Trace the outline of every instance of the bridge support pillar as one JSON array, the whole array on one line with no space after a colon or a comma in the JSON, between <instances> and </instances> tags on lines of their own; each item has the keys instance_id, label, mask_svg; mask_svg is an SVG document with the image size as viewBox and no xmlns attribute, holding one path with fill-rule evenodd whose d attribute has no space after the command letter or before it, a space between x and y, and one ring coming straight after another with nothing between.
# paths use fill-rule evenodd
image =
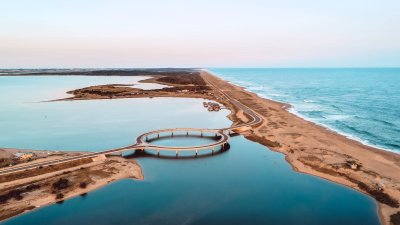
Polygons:
<instances>
[{"instance_id":1,"label":"bridge support pillar","mask_svg":"<svg viewBox=\"0 0 400 225\"><path fill-rule=\"evenodd\" d=\"M176 150L176 157L178 157L178 150Z\"/></svg>"},{"instance_id":2,"label":"bridge support pillar","mask_svg":"<svg viewBox=\"0 0 400 225\"><path fill-rule=\"evenodd\" d=\"M161 156L160 155L160 150L157 150L157 157Z\"/></svg>"}]
</instances>

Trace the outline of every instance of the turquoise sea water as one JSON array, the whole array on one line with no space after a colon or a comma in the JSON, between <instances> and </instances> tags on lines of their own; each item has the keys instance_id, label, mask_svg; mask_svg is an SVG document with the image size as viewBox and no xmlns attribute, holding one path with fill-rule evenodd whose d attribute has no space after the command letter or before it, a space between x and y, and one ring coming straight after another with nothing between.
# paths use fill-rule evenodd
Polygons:
<instances>
[{"instance_id":1,"label":"turquoise sea water","mask_svg":"<svg viewBox=\"0 0 400 225\"><path fill-rule=\"evenodd\" d=\"M144 172L145 180L141 181L126 179L113 183L88 194L84 197L77 197L60 204L51 205L13 218L2 223L7 225L116 224L260 224L379 224L375 203L372 198L345 187L311 176L294 172L281 154L270 151L265 147L237 136L230 141L230 150L206 156L210 151L197 158L189 158L190 153L183 153L184 158L176 159L165 153L159 158L149 155L134 154ZM156 98L82 101L64 102L40 102L41 99L50 99L54 93L63 93L78 86L106 81L101 77L30 77L24 78L0 77L1 95L0 147L8 147L45 149L87 150L94 151L131 144L136 135L150 130L175 127L219 128L228 126L232 123L225 117L230 113L226 110L210 113L202 105L202 99ZM177 138L178 141L167 139L158 140L157 144L169 145L180 144L197 144L210 141L193 138ZM113 78L112 83L122 83L124 78Z\"/></svg>"},{"instance_id":2,"label":"turquoise sea water","mask_svg":"<svg viewBox=\"0 0 400 225\"><path fill-rule=\"evenodd\" d=\"M330 128L349 137L363 142L367 144L400 153L400 68L389 68L385 69L211 69L210 71L223 78L244 87L261 96L290 104L295 107L290 111L309 120Z\"/></svg>"}]
</instances>

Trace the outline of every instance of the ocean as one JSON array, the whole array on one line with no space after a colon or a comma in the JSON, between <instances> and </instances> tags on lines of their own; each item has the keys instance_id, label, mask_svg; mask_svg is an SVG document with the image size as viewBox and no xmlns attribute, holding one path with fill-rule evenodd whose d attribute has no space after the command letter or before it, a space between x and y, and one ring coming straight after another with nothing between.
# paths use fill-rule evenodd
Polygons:
<instances>
[{"instance_id":1,"label":"ocean","mask_svg":"<svg viewBox=\"0 0 400 225\"><path fill-rule=\"evenodd\" d=\"M211 68L210 72L261 96L270 99L291 104L290 112L356 140L368 145L395 152L400 153L400 68L338 68L330 69L326 68L320 69L276 69L254 68L250 69L244 68Z\"/></svg>"}]
</instances>

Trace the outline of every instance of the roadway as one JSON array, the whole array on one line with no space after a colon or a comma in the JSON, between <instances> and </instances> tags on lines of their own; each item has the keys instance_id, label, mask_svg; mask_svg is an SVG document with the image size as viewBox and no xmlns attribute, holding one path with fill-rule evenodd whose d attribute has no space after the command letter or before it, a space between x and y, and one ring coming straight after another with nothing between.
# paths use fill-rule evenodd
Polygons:
<instances>
[{"instance_id":1,"label":"roadway","mask_svg":"<svg viewBox=\"0 0 400 225\"><path fill-rule=\"evenodd\" d=\"M228 130L216 129L209 129L187 128L174 128L172 129L157 130L145 133L137 137L136 141L138 145L142 147L142 149L162 150L173 151L188 151L208 149L213 149L216 147L221 146L228 142L230 138ZM217 141L209 144L194 146L166 146L154 145L148 142L147 143L147 138L152 135L157 135L158 138L161 133L169 133L173 134L173 132L180 132L178 131L188 132L186 133L192 132L211 133L216 135L216 137L221 137Z\"/></svg>"}]
</instances>

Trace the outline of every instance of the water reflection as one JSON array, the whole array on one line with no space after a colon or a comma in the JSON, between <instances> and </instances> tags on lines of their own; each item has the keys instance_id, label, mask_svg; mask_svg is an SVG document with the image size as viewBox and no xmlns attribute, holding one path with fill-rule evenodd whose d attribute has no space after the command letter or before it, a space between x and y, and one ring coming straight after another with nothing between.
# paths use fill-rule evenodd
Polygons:
<instances>
[{"instance_id":1,"label":"water reflection","mask_svg":"<svg viewBox=\"0 0 400 225\"><path fill-rule=\"evenodd\" d=\"M184 160L203 159L211 157L217 157L217 156L228 152L230 148L230 144L228 142L224 147L216 148L214 151L210 150L203 150L199 151L197 155L196 154L194 150L193 151L189 151L181 152L177 155L173 152L169 151L160 151L160 154L158 154L157 150L143 150L145 151L139 150L130 151L128 152L123 154L123 157L130 159L151 158L163 159L172 160Z\"/></svg>"}]
</instances>

